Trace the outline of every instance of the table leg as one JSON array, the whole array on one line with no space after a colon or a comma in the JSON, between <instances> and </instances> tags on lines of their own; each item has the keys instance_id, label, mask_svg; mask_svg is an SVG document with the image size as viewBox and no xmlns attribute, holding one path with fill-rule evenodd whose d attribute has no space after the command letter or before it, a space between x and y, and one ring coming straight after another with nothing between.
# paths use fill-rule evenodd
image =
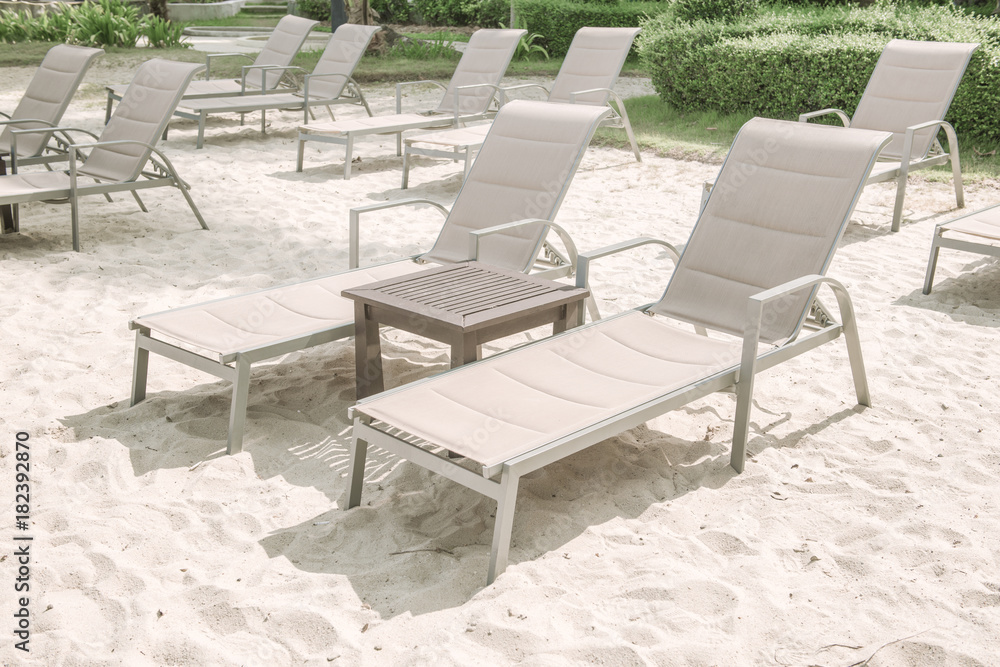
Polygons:
<instances>
[{"instance_id":1,"label":"table leg","mask_svg":"<svg viewBox=\"0 0 1000 667\"><path fill-rule=\"evenodd\" d=\"M453 338L451 346L451 368L455 368L467 363L471 363L479 358L480 350L478 343L478 336L474 333L458 333Z\"/></svg>"},{"instance_id":2,"label":"table leg","mask_svg":"<svg viewBox=\"0 0 1000 667\"><path fill-rule=\"evenodd\" d=\"M570 328L582 325L583 323L581 316L583 312L579 302L572 302L564 306L561 311L561 317L553 323L553 335L561 333Z\"/></svg>"},{"instance_id":3,"label":"table leg","mask_svg":"<svg viewBox=\"0 0 1000 667\"><path fill-rule=\"evenodd\" d=\"M356 391L357 400L379 393L384 390L383 372L378 322L368 316L370 310L363 303L355 302L355 309Z\"/></svg>"}]
</instances>

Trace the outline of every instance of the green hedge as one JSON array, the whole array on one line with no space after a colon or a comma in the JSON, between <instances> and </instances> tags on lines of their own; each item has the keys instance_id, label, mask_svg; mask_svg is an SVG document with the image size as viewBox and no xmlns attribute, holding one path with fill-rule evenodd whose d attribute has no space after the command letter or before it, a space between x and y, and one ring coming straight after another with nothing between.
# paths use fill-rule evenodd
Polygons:
<instances>
[{"instance_id":1,"label":"green hedge","mask_svg":"<svg viewBox=\"0 0 1000 667\"><path fill-rule=\"evenodd\" d=\"M1000 142L1000 36L1000 23L996 19L969 17L946 6L905 7L883 6L865 9L830 9L805 13L767 14L733 23L707 22L681 25L661 18L647 21L637 43L640 55L662 100L682 110L748 111L762 116L792 118L802 112L837 106L852 115L884 45L893 38L933 41L980 42L947 116L958 132Z\"/></svg>"},{"instance_id":2,"label":"green hedge","mask_svg":"<svg viewBox=\"0 0 1000 667\"><path fill-rule=\"evenodd\" d=\"M670 4L665 2L622 2L615 4L602 4L571 2L567 0L515 0L516 15L525 20L528 30L543 36L539 41L552 57L562 57L566 52L576 31L583 26L606 27L637 27L648 17L660 16L669 10Z\"/></svg>"}]
</instances>

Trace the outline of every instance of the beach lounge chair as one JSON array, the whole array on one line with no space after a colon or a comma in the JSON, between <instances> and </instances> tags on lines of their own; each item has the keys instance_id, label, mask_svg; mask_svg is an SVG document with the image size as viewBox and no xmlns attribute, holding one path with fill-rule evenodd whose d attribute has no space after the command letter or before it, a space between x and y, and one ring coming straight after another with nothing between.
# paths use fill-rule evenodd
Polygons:
<instances>
[{"instance_id":1,"label":"beach lounge chair","mask_svg":"<svg viewBox=\"0 0 1000 667\"><path fill-rule=\"evenodd\" d=\"M845 127L892 132L893 140L883 151L868 180L868 184L896 180L897 186L891 230L896 233L900 227L908 172L951 162L958 208L965 207L957 137L953 128L944 118L977 44L971 43L923 42L896 39L888 42L878 61L853 117L838 109L825 109L800 115L798 121L803 122L825 115L836 114ZM936 137L943 128L950 152L945 152ZM703 203L712 184L706 182Z\"/></svg>"},{"instance_id":2,"label":"beach lounge chair","mask_svg":"<svg viewBox=\"0 0 1000 667\"><path fill-rule=\"evenodd\" d=\"M433 81L419 81L396 84L396 114L305 125L300 128L298 139L296 171L302 172L305 142L314 141L344 145L346 149L344 168L344 179L350 179L354 140L358 137L375 134L397 134L397 155L402 155L401 134L408 130L453 126L492 116L491 105L499 89L499 84L508 66L520 39L526 30L479 30L473 33L448 85ZM402 109L402 86L433 83L445 90L439 105L434 110L403 114Z\"/></svg>"},{"instance_id":3,"label":"beach lounge chair","mask_svg":"<svg viewBox=\"0 0 1000 667\"><path fill-rule=\"evenodd\" d=\"M173 186L179 189L203 228L207 226L188 192L189 186L179 178L169 160L155 146L186 86L203 65L153 59L141 65L110 120L99 137L90 132L77 128L56 128L61 132L83 133L95 141L84 143L68 144L69 170L0 176L0 205L37 201L69 203L71 207L73 249L79 251L79 230L78 199L86 195L130 191L143 211L147 211L136 190L164 186ZM15 134L50 131L49 130L16 130ZM88 150L88 154L78 166L78 155Z\"/></svg>"},{"instance_id":4,"label":"beach lounge chair","mask_svg":"<svg viewBox=\"0 0 1000 667\"><path fill-rule=\"evenodd\" d=\"M57 126L84 76L94 59L103 54L103 49L83 47L60 44L49 50L33 76L19 103L10 114L0 113L0 176L7 173L6 163L16 151L16 161L18 167L66 159L65 145L70 141L65 135L52 136L45 133L32 133L24 135L17 144L18 137L10 132L14 129L33 129ZM12 206L2 206L0 210L3 231L13 231L15 227Z\"/></svg>"},{"instance_id":5,"label":"beach lounge chair","mask_svg":"<svg viewBox=\"0 0 1000 667\"><path fill-rule=\"evenodd\" d=\"M1000 257L1000 204L967 215L936 225L933 238L923 289L924 294L930 295L940 248L949 248L989 256Z\"/></svg>"},{"instance_id":6,"label":"beach lounge chair","mask_svg":"<svg viewBox=\"0 0 1000 667\"><path fill-rule=\"evenodd\" d=\"M360 504L369 443L439 473L498 502L487 582L491 582L506 567L519 477L704 396L736 385L737 401L731 465L738 472L743 470L754 374L845 334L859 404L870 403L850 297L842 285L824 275L877 154L889 139L888 133L840 129L756 118L741 129L719 174L718 183L692 232L660 301L358 402L351 411L354 427L347 508ZM678 257L668 243L639 239L582 255L576 284L586 286L589 261L653 241ZM843 322L838 322L813 300L821 285L832 287ZM456 464L448 451L466 458ZM719 337L704 336L705 329L720 333Z\"/></svg>"},{"instance_id":7,"label":"beach lounge chair","mask_svg":"<svg viewBox=\"0 0 1000 667\"><path fill-rule=\"evenodd\" d=\"M184 99L241 95L248 90L273 90L282 82L287 71L295 68L291 66L291 61L300 50L311 30L317 25L317 21L287 14L280 20L256 58L244 53L211 53L205 55L205 80L192 81L184 92ZM212 58L238 56L252 60L252 64L242 67L241 79L210 79ZM106 122L110 118L114 101L121 100L127 84L107 86Z\"/></svg>"},{"instance_id":8,"label":"beach lounge chair","mask_svg":"<svg viewBox=\"0 0 1000 667\"><path fill-rule=\"evenodd\" d=\"M347 24L342 24L336 31L324 51L312 74L306 75L302 92L291 92L269 93L255 88L252 94L183 100L173 115L198 121L197 148L202 148L206 118L210 114L231 112L243 114L257 111L261 113L261 132L266 133L266 111L271 109L284 110L304 110L303 122L308 124L312 106L326 106L333 119L331 105L342 104L362 105L370 117L371 111L360 88L351 76L373 37L382 27Z\"/></svg>"},{"instance_id":9,"label":"beach lounge chair","mask_svg":"<svg viewBox=\"0 0 1000 667\"><path fill-rule=\"evenodd\" d=\"M604 127L624 128L638 162L642 159L622 99L612 90L634 40L640 28L583 27L577 31L550 90L539 84L525 84L504 88L505 95L512 91L531 88L540 88L545 91L549 102L590 104L600 106L609 105L609 99L613 97L617 106L605 120ZM405 138L404 144L402 189L407 189L411 154L449 159L464 157L465 172L467 176L473 154L479 149L489 128L488 123L445 130Z\"/></svg>"},{"instance_id":10,"label":"beach lounge chair","mask_svg":"<svg viewBox=\"0 0 1000 667\"><path fill-rule=\"evenodd\" d=\"M570 276L575 268L575 247L563 229L552 223L591 137L607 111L601 108L522 101L509 104L499 113L475 166L450 210L427 199L412 199L374 204L351 210L349 264L351 270L293 284L136 318L129 326L137 332L131 401L133 405L145 399L149 351L172 359L234 383L226 452L234 454L242 450L251 366L264 360L354 335L354 302L341 296L342 290L420 270L420 263L450 264L477 258L499 267L550 277ZM412 204L430 204L447 216L440 234L430 251L404 260L358 269L361 213ZM571 257L562 261L550 248L538 257L550 229L559 235ZM483 236L478 255L470 249L470 231Z\"/></svg>"}]
</instances>

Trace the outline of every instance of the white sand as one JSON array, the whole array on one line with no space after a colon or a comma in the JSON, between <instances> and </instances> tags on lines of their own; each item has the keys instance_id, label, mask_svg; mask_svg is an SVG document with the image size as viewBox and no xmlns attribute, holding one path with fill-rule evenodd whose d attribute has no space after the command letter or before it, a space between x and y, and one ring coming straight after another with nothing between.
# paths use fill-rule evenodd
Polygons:
<instances>
[{"instance_id":1,"label":"white sand","mask_svg":"<svg viewBox=\"0 0 1000 667\"><path fill-rule=\"evenodd\" d=\"M359 143L353 180L342 181L341 149L308 147L305 173L294 173L296 113L273 114L268 138L230 118L210 122L204 151L194 151L194 124L179 126L163 146L187 180L212 231L201 231L176 190L148 190L145 215L126 194L110 205L94 197L82 208L82 253L71 252L68 207L38 204L22 207L22 234L0 238L2 534L0 663L46 665L851 665L877 654L868 665L995 665L1000 654L1000 405L997 327L1000 323L1000 267L991 259L944 250L933 296L920 294L932 227L955 214L950 185L911 180L904 229L890 235L892 186L867 188L830 272L851 289L859 317L874 406L856 407L843 343L832 344L758 377L747 471L737 476L728 466L734 398L718 394L528 476L519 494L510 566L494 585L484 589L494 503L415 466L378 453L370 459L364 507L344 513L349 407L353 400L353 348L349 340L289 356L254 373L244 454L224 455L230 386L154 355L147 402L128 408L133 342L126 323L134 316L346 269L348 208L408 196L453 200L460 183L456 164L419 159L407 194L399 189L400 165L389 139ZM557 218L585 249L644 234L683 243L695 219L701 182L718 167L646 156L638 165L625 150L591 149ZM31 528L31 592L31 655L13 649L14 433L31 433ZM607 313L651 301L665 285L669 263L651 250L599 264L593 285ZM437 213L427 209L370 216L363 229L363 262L380 261L425 249L441 223ZM391 385L447 367L447 349L408 334L386 332L384 346ZM99 84L67 112L66 123L98 129L104 107ZM15 67L0 72L0 108L12 108L32 71ZM970 210L999 200L995 186L972 186L966 192ZM125 74L97 63L87 83L119 82ZM391 106L391 86L367 87L377 111Z\"/></svg>"}]
</instances>

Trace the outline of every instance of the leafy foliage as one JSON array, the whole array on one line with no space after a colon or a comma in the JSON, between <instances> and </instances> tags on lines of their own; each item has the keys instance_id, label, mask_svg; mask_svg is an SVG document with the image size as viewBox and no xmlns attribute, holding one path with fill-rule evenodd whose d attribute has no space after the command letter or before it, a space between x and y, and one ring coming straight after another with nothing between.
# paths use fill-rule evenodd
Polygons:
<instances>
[{"instance_id":1,"label":"leafy foliage","mask_svg":"<svg viewBox=\"0 0 1000 667\"><path fill-rule=\"evenodd\" d=\"M675 0L674 5L675 16L680 20L690 22L698 20L732 20L742 16L754 15L759 9L760 5L759 0Z\"/></svg>"},{"instance_id":2,"label":"leafy foliage","mask_svg":"<svg viewBox=\"0 0 1000 667\"><path fill-rule=\"evenodd\" d=\"M617 4L585 4L568 0L516 0L516 14L542 36L538 41L554 58L564 56L577 30L585 26L608 27L635 27L648 17L667 13L671 16L669 2L621 2Z\"/></svg>"},{"instance_id":3,"label":"leafy foliage","mask_svg":"<svg viewBox=\"0 0 1000 667\"><path fill-rule=\"evenodd\" d=\"M893 38L980 43L954 99L948 117L958 132L1000 141L1000 119L995 112L1000 104L1000 21L970 17L949 6L909 6L885 4L869 8L834 8L779 14L772 12L731 22L697 22L681 25L658 17L647 22L638 40L640 55L662 100L683 111L749 112L769 117L792 118L799 113L828 107L838 107L852 115L885 44Z\"/></svg>"},{"instance_id":4,"label":"leafy foliage","mask_svg":"<svg viewBox=\"0 0 1000 667\"><path fill-rule=\"evenodd\" d=\"M371 0L371 6L379 15L382 21L388 23L407 23L410 19L410 6L408 0ZM326 3L329 8L329 1Z\"/></svg>"},{"instance_id":5,"label":"leafy foliage","mask_svg":"<svg viewBox=\"0 0 1000 667\"><path fill-rule=\"evenodd\" d=\"M140 36L146 36L151 46L163 48L181 45L182 28L154 15L140 17L136 7L121 0L87 1L78 6L61 6L34 18L28 12L4 12L0 27L0 41L11 43L31 41L44 41L67 42L99 47L112 46L134 47Z\"/></svg>"},{"instance_id":6,"label":"leafy foliage","mask_svg":"<svg viewBox=\"0 0 1000 667\"><path fill-rule=\"evenodd\" d=\"M331 4L330 0L296 0L295 6L298 13L307 18L319 21L329 21L331 16Z\"/></svg>"}]
</instances>

